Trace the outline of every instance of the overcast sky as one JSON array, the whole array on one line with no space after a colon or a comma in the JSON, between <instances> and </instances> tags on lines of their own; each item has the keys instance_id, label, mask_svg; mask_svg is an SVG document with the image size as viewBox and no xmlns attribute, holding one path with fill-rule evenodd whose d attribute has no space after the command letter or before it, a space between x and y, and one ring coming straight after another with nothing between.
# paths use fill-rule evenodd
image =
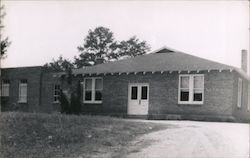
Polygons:
<instances>
[{"instance_id":1,"label":"overcast sky","mask_svg":"<svg viewBox=\"0 0 250 158\"><path fill-rule=\"evenodd\" d=\"M3 31L4 36L8 36L12 42L8 50L8 56L3 62L3 67L29 66L42 65L50 61L54 58L57 59L60 54L64 57L73 60L73 57L78 55L77 46L83 43L84 38L87 34L89 29L93 29L98 26L102 26L110 28L117 40L124 40L136 34L140 39L145 40L151 45L152 51L163 46L167 46L174 49L208 59L239 67L240 65L240 53L241 49L249 49L249 1L162 1L79 1L10 1L4 0L5 10L7 14L4 20L5 29Z\"/></svg>"}]
</instances>

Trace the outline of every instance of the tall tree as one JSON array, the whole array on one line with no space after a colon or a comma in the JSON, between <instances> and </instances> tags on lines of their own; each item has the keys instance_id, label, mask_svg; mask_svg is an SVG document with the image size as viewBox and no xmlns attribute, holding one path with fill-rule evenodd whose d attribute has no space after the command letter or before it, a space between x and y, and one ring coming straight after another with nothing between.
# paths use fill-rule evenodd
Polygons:
<instances>
[{"instance_id":1,"label":"tall tree","mask_svg":"<svg viewBox=\"0 0 250 158\"><path fill-rule=\"evenodd\" d=\"M48 63L47 63L43 66L48 70L53 72L57 72L68 71L70 69L74 68L74 66L69 60L65 59L60 55L58 59L56 60L52 59L52 62Z\"/></svg>"},{"instance_id":2,"label":"tall tree","mask_svg":"<svg viewBox=\"0 0 250 158\"><path fill-rule=\"evenodd\" d=\"M78 46L78 50L81 54L77 57L75 57L75 61L74 64L75 64L77 68L94 65L107 62L109 61L122 59L124 57L135 57L135 56L144 54L148 51L150 50L150 46L148 45L146 41L141 41L135 36L132 37L128 40L124 40L120 42L115 40L114 35L113 37L113 32L110 31L110 29L103 27L98 27L93 30L89 30L88 34L84 40L84 43L80 46Z\"/></svg>"},{"instance_id":3,"label":"tall tree","mask_svg":"<svg viewBox=\"0 0 250 158\"><path fill-rule=\"evenodd\" d=\"M2 59L6 57L7 53L6 55L7 49L11 43L8 38L7 36L4 40L1 40L0 45L0 50L1 54L0 58ZM1 34L0 36L2 36Z\"/></svg>"},{"instance_id":4,"label":"tall tree","mask_svg":"<svg viewBox=\"0 0 250 158\"><path fill-rule=\"evenodd\" d=\"M75 57L75 63L77 67L80 67L94 65L101 63L105 63L111 59L117 59L118 55L117 51L118 49L118 45L113 36L113 32L110 31L110 29L103 27L98 27L93 30L90 29L84 41L83 45L77 47L80 53L79 58Z\"/></svg>"},{"instance_id":5,"label":"tall tree","mask_svg":"<svg viewBox=\"0 0 250 158\"><path fill-rule=\"evenodd\" d=\"M126 56L130 57L134 57L140 55L142 55L149 51L150 51L150 46L145 42L147 41L141 41L135 36L131 37L130 39L126 41L122 41L120 42L120 46L119 57L126 57Z\"/></svg>"},{"instance_id":6,"label":"tall tree","mask_svg":"<svg viewBox=\"0 0 250 158\"><path fill-rule=\"evenodd\" d=\"M4 38L3 37L3 36L0 32L0 54L1 52L0 56L0 60L5 57L6 57L7 48L10 46L11 42L10 42L8 37ZM4 27L4 26L2 22L3 19L6 14L4 10L4 6L0 6L0 27L1 31Z\"/></svg>"}]
</instances>

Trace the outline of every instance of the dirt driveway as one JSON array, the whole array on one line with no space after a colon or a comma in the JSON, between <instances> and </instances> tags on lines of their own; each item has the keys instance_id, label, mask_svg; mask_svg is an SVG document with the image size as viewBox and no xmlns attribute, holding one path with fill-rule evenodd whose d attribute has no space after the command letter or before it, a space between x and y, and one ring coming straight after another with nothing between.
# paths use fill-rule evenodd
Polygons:
<instances>
[{"instance_id":1,"label":"dirt driveway","mask_svg":"<svg viewBox=\"0 0 250 158\"><path fill-rule=\"evenodd\" d=\"M137 139L128 147L126 156L124 157L131 158L249 158L249 124L229 123L200 122L196 121L155 121L157 122L171 124L176 125L176 128L167 129L165 130L152 133L145 135Z\"/></svg>"}]
</instances>

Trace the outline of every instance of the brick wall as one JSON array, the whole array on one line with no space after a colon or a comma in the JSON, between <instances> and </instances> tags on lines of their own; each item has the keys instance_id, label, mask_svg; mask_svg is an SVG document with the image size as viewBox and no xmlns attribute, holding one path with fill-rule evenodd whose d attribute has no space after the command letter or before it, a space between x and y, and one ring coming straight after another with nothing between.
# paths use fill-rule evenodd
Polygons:
<instances>
[{"instance_id":1,"label":"brick wall","mask_svg":"<svg viewBox=\"0 0 250 158\"><path fill-rule=\"evenodd\" d=\"M54 84L61 84L60 78L53 77L54 73L47 72L43 68L38 66L39 67L26 67L12 68L8 68L2 69L2 80L9 80L10 82L9 93L9 97L2 97L1 103L2 111L14 111L37 112L45 112L49 113L57 111L60 111L59 103L53 103L54 91ZM18 103L19 93L19 86L20 80L24 80L23 79L27 80L27 103Z\"/></svg>"},{"instance_id":2,"label":"brick wall","mask_svg":"<svg viewBox=\"0 0 250 158\"><path fill-rule=\"evenodd\" d=\"M249 81L248 81L244 78L240 77L238 73L235 72L234 75L234 81L233 85L234 89L233 102L233 115L238 119L236 120L243 121L250 121L250 109L248 109L248 102L248 91ZM238 95L238 82L239 78L241 78L243 83L242 96L242 103L241 107L237 107Z\"/></svg>"},{"instance_id":3,"label":"brick wall","mask_svg":"<svg viewBox=\"0 0 250 158\"><path fill-rule=\"evenodd\" d=\"M105 76L101 75L103 78L103 100L102 104L82 104L82 113L125 115L127 114L128 96L128 83L149 83L149 115L182 115L182 118L189 118L189 116L208 117L212 118L223 117L225 118L234 116L241 120L249 119L250 114L247 110L247 100L248 98L247 81L243 78L243 94L242 107L237 109L237 87L239 74L235 72L224 71L220 72L218 71L202 72L202 71L198 74L204 74L204 104L200 105L188 105L178 104L178 93L179 73L175 72L169 73L168 72L160 73L148 73L144 74L140 73L136 74L106 75ZM74 76L72 85L67 85L65 78L58 77L54 77L54 74L43 71L41 67L30 67L26 68L2 69L2 79L6 79L10 80L10 95L4 103L2 100L2 110L5 111L16 110L32 112L51 112L60 111L60 104L53 102L55 84L60 84L63 90L71 88L76 91L78 81L79 82L83 82L84 77L80 76ZM27 79L28 83L28 94L27 103L18 103L19 85L20 79Z\"/></svg>"},{"instance_id":4,"label":"brick wall","mask_svg":"<svg viewBox=\"0 0 250 158\"><path fill-rule=\"evenodd\" d=\"M219 72L217 71L210 71L209 74L206 70L206 72L200 72L200 74L204 74L205 80L204 100L204 104L200 105L178 105L178 86L179 74L176 72L170 73L157 73L153 74L149 73L145 74L139 73L135 75L133 74L109 75L103 76L103 103L94 105L90 104L83 104L83 112L94 113L127 114L128 94L128 83L149 83L149 114L171 114L194 115L204 115L218 117L231 117L233 109L233 84L234 82L233 73L228 71Z\"/></svg>"},{"instance_id":5,"label":"brick wall","mask_svg":"<svg viewBox=\"0 0 250 158\"><path fill-rule=\"evenodd\" d=\"M40 107L39 111L44 112L50 113L52 112L56 112L60 111L60 106L58 102L54 102L54 88L55 84L57 84L61 85L61 81L60 77L55 77L54 74L55 73L45 72L42 74L41 89L41 98Z\"/></svg>"},{"instance_id":6,"label":"brick wall","mask_svg":"<svg viewBox=\"0 0 250 158\"><path fill-rule=\"evenodd\" d=\"M42 70L41 67L23 67L19 68L12 68L2 69L2 79L5 80L10 80L9 97L6 97L1 101L2 111L11 111L15 110L31 112L36 111L39 109L39 105L40 99L39 97L40 93L40 82ZM19 86L20 80L24 80L23 79L27 80L27 103L20 103L18 102L19 92Z\"/></svg>"}]
</instances>

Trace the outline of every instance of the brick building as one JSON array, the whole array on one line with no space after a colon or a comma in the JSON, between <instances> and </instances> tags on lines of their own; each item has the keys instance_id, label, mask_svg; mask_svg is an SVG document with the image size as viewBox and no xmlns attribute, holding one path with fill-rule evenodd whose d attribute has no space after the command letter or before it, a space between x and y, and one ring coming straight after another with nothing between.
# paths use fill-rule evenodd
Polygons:
<instances>
[{"instance_id":1,"label":"brick building","mask_svg":"<svg viewBox=\"0 0 250 158\"><path fill-rule=\"evenodd\" d=\"M1 111L13 111L36 112L50 112L58 110L59 105L57 101L55 102L53 101L54 97L54 89L57 84L61 81L53 77L53 73L47 72L44 68L40 66L34 67L27 67L7 68L1 69L2 78L1 93Z\"/></svg>"},{"instance_id":2,"label":"brick building","mask_svg":"<svg viewBox=\"0 0 250 158\"><path fill-rule=\"evenodd\" d=\"M248 93L249 78L247 74L248 64L245 50L242 53L242 69L237 68L204 59L167 48L162 48L152 53L128 59L98 65L81 69L74 69L71 88L76 91L78 84L81 88L82 113L108 115L131 116L138 116L153 119L187 119L202 120L245 121L250 120L250 107ZM69 88L65 79L67 74L61 73L54 74L46 72L42 67L31 67L29 68L22 68L4 69L2 72L3 85L2 83L2 110L12 110L19 109L25 111L35 111L50 112L59 110L58 95L61 88L66 94Z\"/></svg>"}]
</instances>

